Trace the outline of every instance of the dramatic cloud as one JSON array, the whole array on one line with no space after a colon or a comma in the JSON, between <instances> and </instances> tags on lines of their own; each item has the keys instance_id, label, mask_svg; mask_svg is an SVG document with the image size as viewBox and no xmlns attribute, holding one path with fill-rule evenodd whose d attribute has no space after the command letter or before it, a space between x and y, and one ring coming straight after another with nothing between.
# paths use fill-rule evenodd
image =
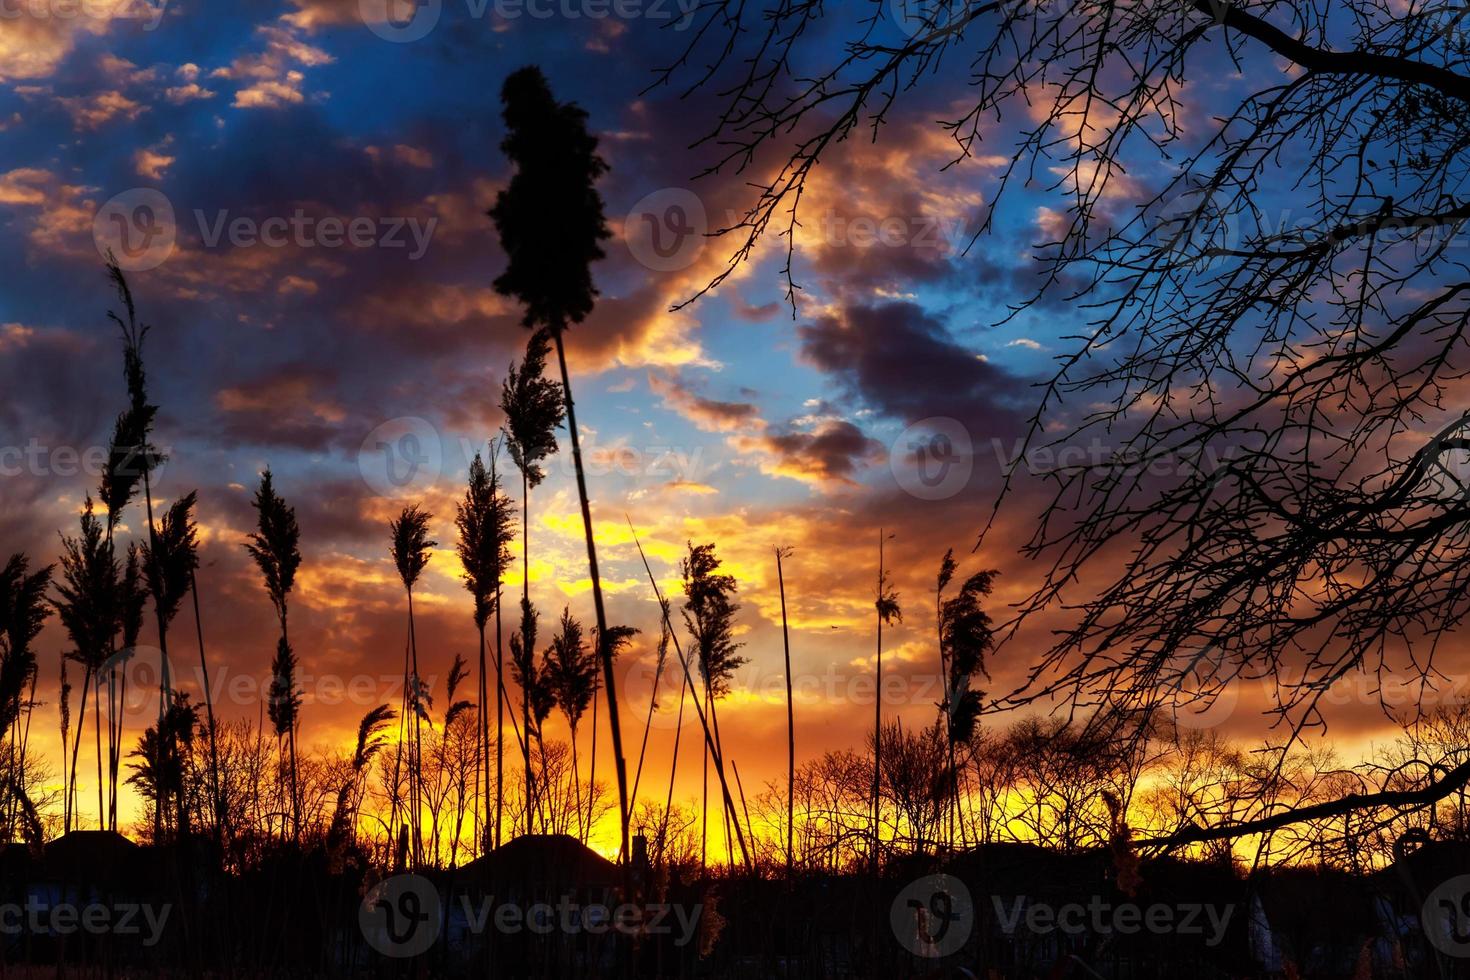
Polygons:
<instances>
[{"instance_id":1,"label":"dramatic cloud","mask_svg":"<svg viewBox=\"0 0 1470 980\"><path fill-rule=\"evenodd\" d=\"M753 403L724 401L707 398L690 391L671 376L650 372L648 379L650 390L662 398L665 406L682 414L700 429L712 432L736 431L762 425L758 408Z\"/></svg>"},{"instance_id":2,"label":"dramatic cloud","mask_svg":"<svg viewBox=\"0 0 1470 980\"><path fill-rule=\"evenodd\" d=\"M1019 423L1027 383L955 342L941 321L911 302L889 302L870 306L850 306L832 314L822 316L799 329L802 355L817 367L833 376L849 396L905 424L936 416L958 419L976 435L997 435L1013 431Z\"/></svg>"},{"instance_id":3,"label":"dramatic cloud","mask_svg":"<svg viewBox=\"0 0 1470 980\"><path fill-rule=\"evenodd\" d=\"M731 442L743 452L757 454L762 472L827 487L856 485L855 476L863 466L881 456L885 448L882 443L868 437L856 426L846 420L824 419L817 422L807 430L768 431L756 436L737 436Z\"/></svg>"}]
</instances>

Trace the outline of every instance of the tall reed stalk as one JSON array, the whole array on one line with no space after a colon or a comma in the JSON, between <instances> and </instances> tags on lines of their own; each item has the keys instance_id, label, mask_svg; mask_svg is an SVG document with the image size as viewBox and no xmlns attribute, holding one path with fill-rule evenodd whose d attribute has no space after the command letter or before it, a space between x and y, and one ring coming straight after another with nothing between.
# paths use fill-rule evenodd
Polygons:
<instances>
[{"instance_id":1,"label":"tall reed stalk","mask_svg":"<svg viewBox=\"0 0 1470 980\"><path fill-rule=\"evenodd\" d=\"M481 827L477 843L484 851L500 844L503 803L503 730L505 695L500 623L500 594L504 572L511 559L509 544L515 537L513 503L502 493L494 462L499 446L491 443L491 467L487 470L479 453L472 459L465 496L456 508L457 550L464 573L465 583L474 600L474 618L479 638L479 707L477 713L477 783L483 787L482 799L477 802L476 824ZM496 769L494 814L492 820L489 789L488 686L486 627L492 610L496 616Z\"/></svg>"},{"instance_id":2,"label":"tall reed stalk","mask_svg":"<svg viewBox=\"0 0 1470 980\"><path fill-rule=\"evenodd\" d=\"M77 812L76 787L80 744L84 736L87 699L111 650L118 619L119 568L111 546L106 541L102 522L96 516L92 498L88 495L80 520L80 532L78 537L62 537L61 580L56 587L60 598L53 603L74 647L64 655L83 667L84 677L75 733L71 741L71 755L64 810L64 827L69 832ZM99 828L106 825L106 813L102 799L100 737L100 722L93 718L97 730L99 786Z\"/></svg>"},{"instance_id":3,"label":"tall reed stalk","mask_svg":"<svg viewBox=\"0 0 1470 980\"><path fill-rule=\"evenodd\" d=\"M422 733L421 722L425 719L427 691L420 674L416 638L413 594L414 586L428 563L431 550L439 543L428 536L429 514L415 504L404 509L399 517L390 522L391 554L406 593L408 614L408 644L411 675L407 678L408 708L412 715L409 774L411 844L415 867L423 864L421 827L422 813Z\"/></svg>"},{"instance_id":4,"label":"tall reed stalk","mask_svg":"<svg viewBox=\"0 0 1470 980\"><path fill-rule=\"evenodd\" d=\"M902 619L898 594L892 589L888 573L884 563L884 534L880 528L877 584L875 592L875 607L877 620L876 641L874 746L874 761L872 785L871 842L871 866L875 876L879 871L880 826L881 808L881 749L883 694L882 664L884 625Z\"/></svg>"},{"instance_id":5,"label":"tall reed stalk","mask_svg":"<svg viewBox=\"0 0 1470 980\"><path fill-rule=\"evenodd\" d=\"M570 325L582 322L592 310L597 292L591 280L590 263L604 256L599 242L610 237L596 183L608 168L597 152L597 139L588 132L586 112L573 104L556 102L540 69L528 67L511 74L502 89L503 115L507 133L501 148L515 166L515 173L489 213L497 227L509 266L494 282L498 292L519 298L525 306L523 322L528 328L549 330L557 353L584 530L597 630L593 644L601 661L618 787L622 852L627 854L630 820L626 766L623 750L614 668L590 506L566 358L564 332ZM631 889L625 866L624 891Z\"/></svg>"},{"instance_id":6,"label":"tall reed stalk","mask_svg":"<svg viewBox=\"0 0 1470 980\"><path fill-rule=\"evenodd\" d=\"M786 872L788 881L792 877L794 846L794 788L795 754L793 684L786 598L784 584L783 559L792 555L792 548L778 546L774 550L777 571L781 610L788 730L788 774Z\"/></svg>"},{"instance_id":7,"label":"tall reed stalk","mask_svg":"<svg viewBox=\"0 0 1470 980\"><path fill-rule=\"evenodd\" d=\"M682 669L684 683L693 703L704 737L704 748L714 762L727 816L735 814L734 803L725 774L724 760L717 746L708 720L700 704L689 660L685 655L669 616L670 608L657 584L650 565L635 531L634 540L656 599L662 612L663 624L668 630ZM734 824L743 860L748 870L753 870L753 865L738 819ZM671 775L670 801L672 798L672 779Z\"/></svg>"}]
</instances>

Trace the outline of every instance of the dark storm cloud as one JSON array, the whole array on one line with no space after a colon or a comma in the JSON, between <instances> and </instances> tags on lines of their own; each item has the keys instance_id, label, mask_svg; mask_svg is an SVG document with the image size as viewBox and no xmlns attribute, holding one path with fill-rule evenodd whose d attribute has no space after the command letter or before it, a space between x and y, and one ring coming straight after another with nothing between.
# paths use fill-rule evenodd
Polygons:
<instances>
[{"instance_id":1,"label":"dark storm cloud","mask_svg":"<svg viewBox=\"0 0 1470 980\"><path fill-rule=\"evenodd\" d=\"M764 450L778 457L777 471L824 483L849 483L861 466L882 453L883 445L867 436L856 426L845 420L824 420L811 431L766 432L756 440Z\"/></svg>"},{"instance_id":2,"label":"dark storm cloud","mask_svg":"<svg viewBox=\"0 0 1470 980\"><path fill-rule=\"evenodd\" d=\"M872 306L849 305L837 315L825 316L799 328L802 357L834 378L846 393L882 413L906 423L934 416L956 418L977 434L998 435L1015 431L1023 421L1029 382L993 364L955 342L943 323L913 303L897 301Z\"/></svg>"}]
</instances>

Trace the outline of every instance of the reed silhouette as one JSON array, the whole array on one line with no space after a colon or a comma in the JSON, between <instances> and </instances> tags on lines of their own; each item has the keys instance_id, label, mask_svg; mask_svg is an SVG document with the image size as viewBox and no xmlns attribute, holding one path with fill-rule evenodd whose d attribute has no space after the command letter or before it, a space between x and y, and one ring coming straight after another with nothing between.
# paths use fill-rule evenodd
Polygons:
<instances>
[{"instance_id":1,"label":"reed silhouette","mask_svg":"<svg viewBox=\"0 0 1470 980\"><path fill-rule=\"evenodd\" d=\"M570 325L582 322L593 308L597 291L592 281L590 263L605 256L599 242L610 237L596 183L608 168L597 152L597 139L588 132L586 112L574 105L556 101L540 68L528 67L511 74L501 91L507 135L501 146L516 170L490 212L508 260L507 268L495 281L496 290L523 302L525 327L549 331L556 350L583 522L596 623L594 647L602 665L619 798L622 851L628 852L629 822L628 791L613 660L597 556L596 542L566 357L564 334Z\"/></svg>"},{"instance_id":2,"label":"reed silhouette","mask_svg":"<svg viewBox=\"0 0 1470 980\"><path fill-rule=\"evenodd\" d=\"M300 808L301 800L296 742L297 722L302 699L295 677L297 661L290 643L288 625L289 599L302 558L299 548L300 531L293 509L276 493L271 471L267 468L262 474L253 502L257 515L257 530L251 533L244 546L258 567L267 593L278 620L279 635L271 666L267 708L277 742L278 757L283 747L289 758L289 787L288 808L293 838L299 845L301 831Z\"/></svg>"},{"instance_id":3,"label":"reed silhouette","mask_svg":"<svg viewBox=\"0 0 1470 980\"><path fill-rule=\"evenodd\" d=\"M410 727L409 739L407 820L411 839L411 856L415 868L424 862L422 830L423 804L423 773L422 725L427 719L432 697L420 671L413 601L414 587L429 561L430 552L439 543L428 536L431 516L417 505L410 505L390 522L390 552L406 595L407 613L402 717Z\"/></svg>"},{"instance_id":4,"label":"reed silhouette","mask_svg":"<svg viewBox=\"0 0 1470 980\"><path fill-rule=\"evenodd\" d=\"M525 356L520 366L512 364L503 383L500 406L506 418L507 448L522 477L522 506L521 535L522 587L518 632L510 640L515 678L522 691L522 722L527 732L521 742L526 799L532 799L530 741L533 704L539 694L534 656L536 647L537 613L530 599L530 491L546 478L541 463L558 451L555 430L566 418L562 386L545 377L546 358L551 347L548 331L535 330L528 340ZM526 830L530 832L528 808Z\"/></svg>"},{"instance_id":5,"label":"reed silhouette","mask_svg":"<svg viewBox=\"0 0 1470 980\"><path fill-rule=\"evenodd\" d=\"M514 504L502 491L494 464L499 444L490 445L491 468L487 470L478 451L471 462L465 496L456 508L456 525L460 536L456 546L464 573L465 583L474 600L473 613L479 640L479 698L476 751L478 760L476 780L483 793L474 817L481 831L476 835L482 852L501 843L504 787L503 770L503 728L506 691L503 675L504 667L501 620L501 592L505 571L512 559L509 547L515 536ZM488 702L486 626L492 610L496 618L495 684L496 720L494 812L492 817L490 804Z\"/></svg>"}]
</instances>

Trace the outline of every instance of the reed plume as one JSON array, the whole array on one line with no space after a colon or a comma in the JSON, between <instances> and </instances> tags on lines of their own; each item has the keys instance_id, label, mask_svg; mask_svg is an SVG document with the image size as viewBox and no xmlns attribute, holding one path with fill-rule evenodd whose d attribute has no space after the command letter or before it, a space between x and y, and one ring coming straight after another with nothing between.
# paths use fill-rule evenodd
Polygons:
<instances>
[{"instance_id":1,"label":"reed plume","mask_svg":"<svg viewBox=\"0 0 1470 980\"><path fill-rule=\"evenodd\" d=\"M983 598L990 595L998 570L979 571L966 579L957 595L946 600L944 594L958 568L951 548L944 557L937 578L938 632L944 690L944 699L941 708L948 744L950 782L953 794L951 812L951 847L956 821L964 833L960 810L962 797L955 747L969 744L977 733L984 692L970 688L976 674L987 676L985 659L994 646L992 619L980 604Z\"/></svg>"},{"instance_id":2,"label":"reed plume","mask_svg":"<svg viewBox=\"0 0 1470 980\"><path fill-rule=\"evenodd\" d=\"M328 834L329 848L337 854L354 839L357 817L361 803L363 780L373 761L385 743L384 733L396 714L387 704L381 704L366 712L359 723L353 756L347 779L338 789L336 804Z\"/></svg>"},{"instance_id":3,"label":"reed plume","mask_svg":"<svg viewBox=\"0 0 1470 980\"><path fill-rule=\"evenodd\" d=\"M428 563L431 551L439 543L429 538L428 528L431 515L413 504L390 522L390 552L407 596L408 608L408 632L405 669L405 713L412 717L409 770L409 807L413 854L416 865L422 863L421 814L422 787L421 754L422 746L421 723L424 719L427 693L422 682L418 664L414 618L413 588Z\"/></svg>"},{"instance_id":4,"label":"reed plume","mask_svg":"<svg viewBox=\"0 0 1470 980\"><path fill-rule=\"evenodd\" d=\"M165 629L171 623L190 587L192 574L198 565L198 548L197 525L192 514L197 498L196 492L191 492L173 503L164 514L150 542L143 545L142 554L149 592L155 603L161 623Z\"/></svg>"},{"instance_id":5,"label":"reed plume","mask_svg":"<svg viewBox=\"0 0 1470 980\"><path fill-rule=\"evenodd\" d=\"M137 788L144 799L151 803L155 812L155 828L167 826L163 814L173 811L173 834L180 839L187 837L190 833L186 788L188 760L198 724L197 709L192 705L186 692L174 691L161 721L156 726L150 726L139 740L131 757L139 760L127 782ZM154 843L162 843L162 838L156 837Z\"/></svg>"},{"instance_id":6,"label":"reed plume","mask_svg":"<svg viewBox=\"0 0 1470 980\"><path fill-rule=\"evenodd\" d=\"M284 738L289 758L293 839L300 844L300 800L296 742L296 731L301 700L295 681L296 658L290 646L288 624L289 599L302 558L299 548L300 530L293 510L275 490L272 472L268 467L262 474L253 502L257 515L257 529L249 535L244 546L257 565L280 627L280 634L272 661L267 707L277 736L278 755Z\"/></svg>"},{"instance_id":7,"label":"reed plume","mask_svg":"<svg viewBox=\"0 0 1470 980\"><path fill-rule=\"evenodd\" d=\"M156 532L151 487L151 473L166 459L149 441L158 408L148 400L146 372L142 355L144 342L150 328L138 318L136 304L125 276L110 251L107 256L107 275L122 306L122 313L109 309L108 318L118 326L123 341L124 378L128 394L128 407L116 420L100 491L108 511L107 539L110 546L123 509L135 494L138 481L142 483L148 532L147 541L152 544ZM163 729L165 714L172 691L171 669L163 611L157 609L160 663L158 728ZM109 758L116 758L121 748L121 725L120 721L116 740L109 751ZM113 698L115 686L115 664L108 668L109 700ZM154 829L156 837L162 831L162 815L156 812ZM115 828L116 791L114 777L111 812ZM110 740L114 728L109 724ZM95 680L100 688L100 674Z\"/></svg>"},{"instance_id":8,"label":"reed plume","mask_svg":"<svg viewBox=\"0 0 1470 980\"><path fill-rule=\"evenodd\" d=\"M583 628L565 607L557 632L545 656L547 682L556 703L567 720L571 735L572 755L572 780L574 785L579 832L585 843L586 831L582 819L578 757L578 730L580 722L595 693L595 682L598 666L597 657L587 649Z\"/></svg>"},{"instance_id":9,"label":"reed plume","mask_svg":"<svg viewBox=\"0 0 1470 980\"><path fill-rule=\"evenodd\" d=\"M543 727L545 720L556 705L556 698L545 670L538 664L535 651L538 628L538 613L528 600L523 599L520 630L510 638L512 677L521 689L524 738L522 742L526 799L525 832L533 833L532 815L539 809L540 799L535 783L530 754L530 741L534 737L541 752L544 757Z\"/></svg>"}]
</instances>

